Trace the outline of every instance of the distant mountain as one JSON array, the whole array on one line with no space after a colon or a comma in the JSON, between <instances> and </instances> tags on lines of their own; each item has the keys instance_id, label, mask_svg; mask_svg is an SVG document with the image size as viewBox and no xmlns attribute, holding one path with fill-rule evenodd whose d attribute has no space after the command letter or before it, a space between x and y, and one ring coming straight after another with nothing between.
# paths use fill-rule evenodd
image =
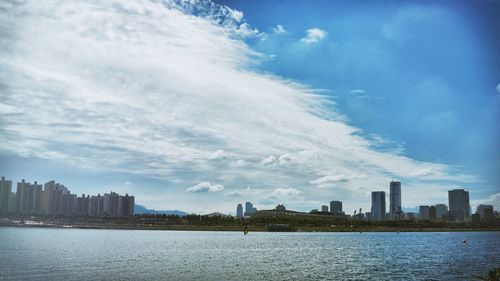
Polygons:
<instances>
[{"instance_id":1,"label":"distant mountain","mask_svg":"<svg viewBox=\"0 0 500 281\"><path fill-rule=\"evenodd\" d=\"M232 217L229 215L218 212L212 212L214 213L205 214L205 216L210 217Z\"/></svg>"},{"instance_id":2,"label":"distant mountain","mask_svg":"<svg viewBox=\"0 0 500 281\"><path fill-rule=\"evenodd\" d=\"M134 208L135 214L163 214L172 215L185 216L189 214L187 213L182 211L176 210L158 210L148 209L142 205L136 204L135 203Z\"/></svg>"}]
</instances>

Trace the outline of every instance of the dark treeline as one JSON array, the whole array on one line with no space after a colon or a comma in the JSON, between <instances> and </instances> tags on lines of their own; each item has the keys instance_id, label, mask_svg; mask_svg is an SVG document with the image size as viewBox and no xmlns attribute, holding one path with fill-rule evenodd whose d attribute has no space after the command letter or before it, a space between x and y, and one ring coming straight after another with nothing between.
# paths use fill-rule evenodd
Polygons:
<instances>
[{"instance_id":1,"label":"dark treeline","mask_svg":"<svg viewBox=\"0 0 500 281\"><path fill-rule=\"evenodd\" d=\"M66 225L87 225L104 226L117 225L143 227L156 227L177 225L184 226L225 226L237 229L246 225L258 227L264 227L270 224L284 224L299 228L369 228L386 227L403 229L408 228L466 228L470 227L481 228L492 228L496 226L490 224L473 224L469 222L459 222L449 223L442 221L381 221L375 222L371 221L346 219L341 220L288 217L264 217L238 218L227 216L211 216L191 214L183 217L177 215L161 214L140 214L130 217L100 217L80 215L69 216L55 215L42 215L8 214L3 216L3 220L14 221L39 221L47 223Z\"/></svg>"}]
</instances>

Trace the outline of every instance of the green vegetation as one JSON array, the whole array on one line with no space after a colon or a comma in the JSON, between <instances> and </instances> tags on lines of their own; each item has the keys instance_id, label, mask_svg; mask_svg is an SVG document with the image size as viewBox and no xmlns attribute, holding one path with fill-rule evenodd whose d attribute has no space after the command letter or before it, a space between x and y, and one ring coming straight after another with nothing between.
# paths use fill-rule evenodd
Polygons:
<instances>
[{"instance_id":1,"label":"green vegetation","mask_svg":"<svg viewBox=\"0 0 500 281\"><path fill-rule=\"evenodd\" d=\"M154 214L144 214L131 217L124 217L120 218L112 217L66 216L34 216L12 215L4 216L0 222L0 226L23 226L58 227L117 229L140 229L163 230L197 230L230 231L241 231L246 224L251 231L266 231L268 225L276 224L287 225L298 231L337 232L388 232L439 231L500 231L499 225L474 225L470 223L458 223L426 221L419 222L407 221L397 221L373 222L361 220L331 219L308 217L310 218L288 216L280 217L255 217L247 219L217 216L189 215L183 218L176 215ZM28 225L28 221L42 222L44 225Z\"/></svg>"}]
</instances>

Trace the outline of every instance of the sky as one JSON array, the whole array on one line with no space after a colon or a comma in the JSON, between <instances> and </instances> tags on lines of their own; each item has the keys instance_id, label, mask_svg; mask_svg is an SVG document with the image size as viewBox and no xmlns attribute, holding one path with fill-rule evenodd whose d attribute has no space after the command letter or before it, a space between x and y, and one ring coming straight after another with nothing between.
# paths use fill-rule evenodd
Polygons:
<instances>
[{"instance_id":1,"label":"sky","mask_svg":"<svg viewBox=\"0 0 500 281\"><path fill-rule=\"evenodd\" d=\"M499 48L500 2L356 1L218 1L200 0L20 1L8 0L0 2L0 174L16 182L21 180L45 182L53 179L67 186L75 194L101 194L111 191L135 195L137 203L156 209L175 209L202 214L216 211L235 214L236 204L251 201L259 209L270 209L281 203L291 210L308 211L334 200L342 200L346 214L360 208L369 211L372 191L385 191L388 196L390 179L402 181L402 203L404 208L447 202L447 190L463 188L470 192L472 208L482 203L500 208L500 63Z\"/></svg>"}]
</instances>

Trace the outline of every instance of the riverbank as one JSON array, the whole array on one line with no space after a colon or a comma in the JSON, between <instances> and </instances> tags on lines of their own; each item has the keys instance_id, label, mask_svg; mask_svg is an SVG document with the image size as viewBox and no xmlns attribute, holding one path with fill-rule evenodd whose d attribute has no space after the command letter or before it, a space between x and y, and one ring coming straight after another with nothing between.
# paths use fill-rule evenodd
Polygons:
<instances>
[{"instance_id":1,"label":"riverbank","mask_svg":"<svg viewBox=\"0 0 500 281\"><path fill-rule=\"evenodd\" d=\"M234 225L157 225L151 224L147 225L143 224L105 224L101 223L95 224L69 224L47 223L30 223L8 222L0 222L0 227L46 228L64 228L87 229L108 229L131 230L143 230L188 231L243 231L243 227ZM377 226L352 226L306 227L297 227L292 230L287 230L286 232L294 231L299 232L387 232L466 232L489 231L500 231L500 227L399 227ZM264 232L269 231L267 225L248 225L249 231Z\"/></svg>"}]
</instances>

